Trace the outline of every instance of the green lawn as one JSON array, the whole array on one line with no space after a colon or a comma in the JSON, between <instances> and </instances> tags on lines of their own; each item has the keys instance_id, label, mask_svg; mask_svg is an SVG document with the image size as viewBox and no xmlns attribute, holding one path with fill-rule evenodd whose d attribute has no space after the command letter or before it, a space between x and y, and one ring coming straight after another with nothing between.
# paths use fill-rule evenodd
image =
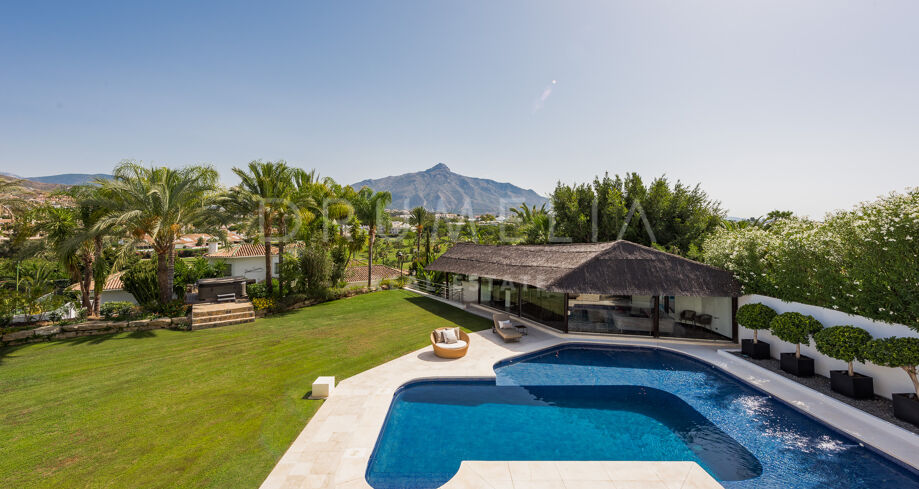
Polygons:
<instances>
[{"instance_id":1,"label":"green lawn","mask_svg":"<svg viewBox=\"0 0 919 489\"><path fill-rule=\"evenodd\" d=\"M424 346L433 327L458 324L472 331L488 328L491 322L438 302L400 290L374 293L322 304L247 324L193 332L161 330L94 337L0 349L0 488L99 487L132 488L174 487L257 488L321 403L304 399L315 377L330 374L342 379Z\"/></svg>"}]
</instances>

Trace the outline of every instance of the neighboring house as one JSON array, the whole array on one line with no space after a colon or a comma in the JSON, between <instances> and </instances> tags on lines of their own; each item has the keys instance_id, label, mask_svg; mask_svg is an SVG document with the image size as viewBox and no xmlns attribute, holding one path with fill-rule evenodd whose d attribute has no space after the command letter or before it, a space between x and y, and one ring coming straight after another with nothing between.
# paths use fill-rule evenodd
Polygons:
<instances>
[{"instance_id":1,"label":"neighboring house","mask_svg":"<svg viewBox=\"0 0 919 489\"><path fill-rule=\"evenodd\" d=\"M372 285L377 285L381 280L385 279L394 280L399 277L401 273L398 269L384 265L373 265L371 281ZM353 285L367 284L367 277L368 269L366 265L357 265L348 267L345 272L345 281Z\"/></svg>"},{"instance_id":2,"label":"neighboring house","mask_svg":"<svg viewBox=\"0 0 919 489\"><path fill-rule=\"evenodd\" d=\"M109 275L106 281L100 296L100 304L117 301L128 302L137 304L135 297L129 292L124 289L122 279L123 271ZM79 284L74 284L68 287L69 290L79 291ZM90 284L90 291L94 290L95 285L93 281ZM93 296L91 291L91 297Z\"/></svg>"},{"instance_id":3,"label":"neighboring house","mask_svg":"<svg viewBox=\"0 0 919 489\"><path fill-rule=\"evenodd\" d=\"M209 263L213 264L219 261L225 262L229 267L227 274L231 276L243 276L250 279L254 279L258 282L262 282L266 279L265 266L265 249L263 244L246 244L234 245L221 250L218 243L213 241L208 243L208 252L205 256ZM278 261L277 248L273 245L271 258L272 268L272 277L278 277L277 268ZM295 246L289 245L284 250L293 248Z\"/></svg>"}]
</instances>

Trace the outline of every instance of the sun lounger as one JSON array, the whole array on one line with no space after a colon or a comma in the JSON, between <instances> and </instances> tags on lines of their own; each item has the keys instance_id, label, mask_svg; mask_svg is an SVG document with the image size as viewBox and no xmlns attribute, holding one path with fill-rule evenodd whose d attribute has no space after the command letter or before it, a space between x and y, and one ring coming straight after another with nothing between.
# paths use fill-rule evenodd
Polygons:
<instances>
[{"instance_id":1,"label":"sun lounger","mask_svg":"<svg viewBox=\"0 0 919 489\"><path fill-rule=\"evenodd\" d=\"M516 329L508 314L499 313L493 315L493 331L497 334L506 342L519 341L522 336L522 333ZM509 325L505 327L500 326L502 321L508 321Z\"/></svg>"}]
</instances>

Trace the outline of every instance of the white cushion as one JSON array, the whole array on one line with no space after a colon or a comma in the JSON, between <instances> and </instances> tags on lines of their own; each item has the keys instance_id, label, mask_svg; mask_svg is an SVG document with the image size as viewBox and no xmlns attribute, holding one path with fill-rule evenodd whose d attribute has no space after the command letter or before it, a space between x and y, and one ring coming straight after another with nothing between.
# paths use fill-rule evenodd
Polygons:
<instances>
[{"instance_id":1,"label":"white cushion","mask_svg":"<svg viewBox=\"0 0 919 489\"><path fill-rule=\"evenodd\" d=\"M452 344L442 343L438 343L438 348L451 350L456 349L461 349L466 347L467 343L462 340L458 340Z\"/></svg>"},{"instance_id":2,"label":"white cushion","mask_svg":"<svg viewBox=\"0 0 919 489\"><path fill-rule=\"evenodd\" d=\"M454 344L459 340L456 333L455 329L450 328L450 329L443 330L443 335L444 343L449 344Z\"/></svg>"},{"instance_id":3,"label":"white cushion","mask_svg":"<svg viewBox=\"0 0 919 489\"><path fill-rule=\"evenodd\" d=\"M503 320L498 322L500 328L508 328L512 327L512 322L509 320Z\"/></svg>"}]
</instances>

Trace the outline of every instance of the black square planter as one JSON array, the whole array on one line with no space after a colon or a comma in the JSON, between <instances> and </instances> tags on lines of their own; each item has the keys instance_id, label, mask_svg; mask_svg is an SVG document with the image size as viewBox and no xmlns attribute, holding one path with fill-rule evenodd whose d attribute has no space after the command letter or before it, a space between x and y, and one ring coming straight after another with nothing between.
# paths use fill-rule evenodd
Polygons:
<instances>
[{"instance_id":1,"label":"black square planter","mask_svg":"<svg viewBox=\"0 0 919 489\"><path fill-rule=\"evenodd\" d=\"M893 394L892 397L895 417L913 424L919 426L919 401L915 394Z\"/></svg>"},{"instance_id":2,"label":"black square planter","mask_svg":"<svg viewBox=\"0 0 919 489\"><path fill-rule=\"evenodd\" d=\"M803 355L799 358L795 356L795 353L782 353L780 356L780 366L783 371L787 372L799 377L812 377L814 374L814 360L811 358Z\"/></svg>"},{"instance_id":3,"label":"black square planter","mask_svg":"<svg viewBox=\"0 0 919 489\"><path fill-rule=\"evenodd\" d=\"M760 340L755 344L752 339L744 339L741 343L741 352L753 359L768 359L771 357L770 352L770 345L767 343Z\"/></svg>"},{"instance_id":4,"label":"black square planter","mask_svg":"<svg viewBox=\"0 0 919 489\"><path fill-rule=\"evenodd\" d=\"M854 399L870 399L874 397L872 377L866 376L856 373L850 377L847 370L834 370L830 372L831 386L832 390Z\"/></svg>"}]
</instances>

